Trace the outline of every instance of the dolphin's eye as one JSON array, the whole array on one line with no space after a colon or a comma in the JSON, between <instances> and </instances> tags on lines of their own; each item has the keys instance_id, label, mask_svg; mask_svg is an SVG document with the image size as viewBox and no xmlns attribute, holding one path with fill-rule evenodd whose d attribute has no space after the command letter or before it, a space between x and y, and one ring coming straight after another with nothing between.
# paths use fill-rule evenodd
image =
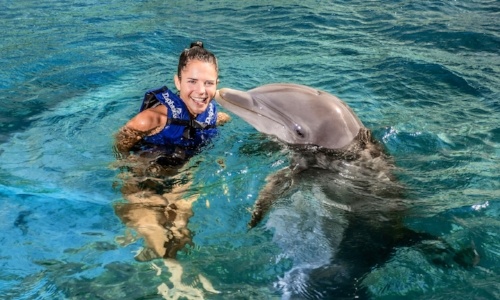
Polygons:
<instances>
[{"instance_id":1,"label":"dolphin's eye","mask_svg":"<svg viewBox=\"0 0 500 300\"><path fill-rule=\"evenodd\" d=\"M295 130L296 134L302 138L306 137L305 136L302 130L302 127L300 125L296 124L295 125Z\"/></svg>"}]
</instances>

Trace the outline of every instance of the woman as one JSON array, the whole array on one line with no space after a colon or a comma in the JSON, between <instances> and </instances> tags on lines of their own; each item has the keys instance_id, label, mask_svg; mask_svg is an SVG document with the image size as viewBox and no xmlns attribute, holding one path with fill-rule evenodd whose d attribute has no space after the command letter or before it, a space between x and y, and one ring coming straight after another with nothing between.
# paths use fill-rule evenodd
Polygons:
<instances>
[{"instance_id":1,"label":"woman","mask_svg":"<svg viewBox=\"0 0 500 300\"><path fill-rule=\"evenodd\" d=\"M203 43L199 41L191 44L190 48L184 50L180 55L177 73L174 77L174 82L179 94L177 95L165 87L146 93L140 112L123 126L116 136L116 148L120 154L127 156L131 150L139 151L154 148L164 153L158 161L161 164L178 164L193 155L199 148L207 143L216 133L216 125L221 124L230 119L226 113L217 113L217 108L213 99L217 91L218 75L218 67L215 55L203 47Z\"/></svg>"},{"instance_id":2,"label":"woman","mask_svg":"<svg viewBox=\"0 0 500 300\"><path fill-rule=\"evenodd\" d=\"M216 133L216 126L230 120L226 113L218 113L213 99L217 93L218 73L217 59L212 53L206 50L201 42L195 42L181 53L178 66L178 73L173 77L178 95L165 87L147 92L145 96L139 113L117 132L115 147L129 172L121 174L125 179L122 188L122 193L128 202L115 204L115 212L126 225L134 229L144 239L146 246L134 257L141 262L160 257L167 258L175 258L177 251L183 249L186 244L191 244L191 234L187 226L188 219L192 214L191 206L197 195L185 198L183 193L190 187L190 174L178 171L189 158L198 152L202 146L207 144ZM136 239L129 236L122 239L124 244Z\"/></svg>"}]
</instances>

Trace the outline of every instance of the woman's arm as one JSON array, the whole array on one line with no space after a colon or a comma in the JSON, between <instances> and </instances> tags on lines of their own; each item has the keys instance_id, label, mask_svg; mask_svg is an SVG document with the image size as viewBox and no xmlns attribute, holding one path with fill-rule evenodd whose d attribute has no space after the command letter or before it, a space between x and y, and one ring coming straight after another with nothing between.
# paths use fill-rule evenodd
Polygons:
<instances>
[{"instance_id":1,"label":"woman's arm","mask_svg":"<svg viewBox=\"0 0 500 300\"><path fill-rule=\"evenodd\" d=\"M115 148L120 155L124 156L128 156L129 152L133 147L136 144L146 136L159 132L167 124L167 108L162 105L160 106L143 111L138 114L129 121L121 128L115 136Z\"/></svg>"}]
</instances>

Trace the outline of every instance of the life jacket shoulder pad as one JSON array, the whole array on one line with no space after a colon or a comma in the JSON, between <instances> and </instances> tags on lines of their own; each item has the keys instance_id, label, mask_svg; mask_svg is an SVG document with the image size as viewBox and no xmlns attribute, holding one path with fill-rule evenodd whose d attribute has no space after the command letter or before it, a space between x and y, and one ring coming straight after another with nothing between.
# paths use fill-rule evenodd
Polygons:
<instances>
[{"instance_id":1,"label":"life jacket shoulder pad","mask_svg":"<svg viewBox=\"0 0 500 300\"><path fill-rule=\"evenodd\" d=\"M150 90L145 93L142 104L139 111L143 111L149 108L157 106L161 102L157 99L156 95L164 92L168 90L167 86L163 86L163 87L155 89Z\"/></svg>"}]
</instances>

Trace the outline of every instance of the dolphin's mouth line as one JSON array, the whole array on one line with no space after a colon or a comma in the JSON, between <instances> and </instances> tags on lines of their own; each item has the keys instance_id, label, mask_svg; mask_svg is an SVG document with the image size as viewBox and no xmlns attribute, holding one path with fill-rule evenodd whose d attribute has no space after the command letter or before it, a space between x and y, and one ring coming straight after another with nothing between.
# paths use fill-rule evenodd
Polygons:
<instances>
[{"instance_id":1,"label":"dolphin's mouth line","mask_svg":"<svg viewBox=\"0 0 500 300\"><path fill-rule=\"evenodd\" d=\"M268 105L265 107L272 111L279 116L281 116L279 117L290 125L283 124L275 121L275 120L268 117L270 119L280 124L295 134L303 138L305 137L305 133L303 129L300 124L296 123L294 120L284 113L273 106ZM255 97L256 100L261 100L257 97Z\"/></svg>"},{"instance_id":2,"label":"dolphin's mouth line","mask_svg":"<svg viewBox=\"0 0 500 300\"><path fill-rule=\"evenodd\" d=\"M281 122L279 122L273 118L264 114L258 112L254 110L242 106L228 100L223 97L221 97L222 99L228 103L241 109L252 113L254 114L265 118L286 128L286 125ZM281 116L283 116L283 114L270 107L266 106L269 109Z\"/></svg>"},{"instance_id":3,"label":"dolphin's mouth line","mask_svg":"<svg viewBox=\"0 0 500 300\"><path fill-rule=\"evenodd\" d=\"M299 142L299 140L307 139L308 134L306 130L301 125L297 123L291 118L280 110L272 105L265 102L265 99L262 99L257 96L249 96L252 101L252 105L240 105L238 101L234 102L228 99L221 96L221 99L228 104L238 108L239 109L250 113L266 119L271 123L277 124L279 126L289 135L295 140L297 140L296 144L311 144L309 143ZM251 109L252 107L257 108L264 108L268 110L271 114L264 114L258 111ZM246 121L253 125L257 121L253 119L249 119ZM273 113L276 117L275 118L271 117ZM266 103L264 106L262 103ZM273 134L277 136L277 134Z\"/></svg>"}]
</instances>

